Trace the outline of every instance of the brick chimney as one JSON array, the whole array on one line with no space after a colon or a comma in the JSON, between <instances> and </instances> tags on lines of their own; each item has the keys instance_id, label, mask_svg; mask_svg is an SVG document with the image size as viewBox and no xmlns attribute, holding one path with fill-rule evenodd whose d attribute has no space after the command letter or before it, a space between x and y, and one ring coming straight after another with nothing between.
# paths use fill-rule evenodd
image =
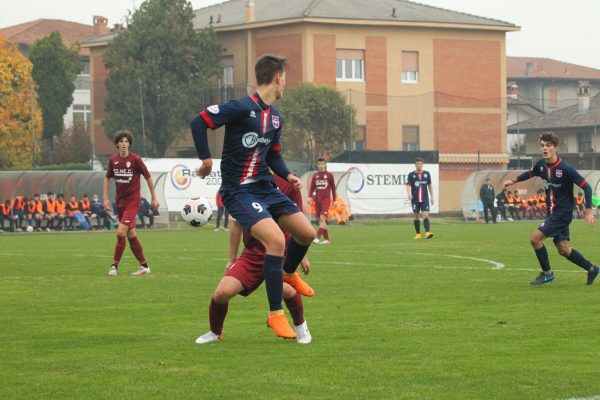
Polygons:
<instances>
[{"instance_id":1,"label":"brick chimney","mask_svg":"<svg viewBox=\"0 0 600 400\"><path fill-rule=\"evenodd\" d=\"M93 31L94 35L102 35L107 34L110 32L108 28L108 22L107 18L100 16L93 16Z\"/></svg>"},{"instance_id":2,"label":"brick chimney","mask_svg":"<svg viewBox=\"0 0 600 400\"><path fill-rule=\"evenodd\" d=\"M584 113L588 111L590 107L590 85L589 81L579 81L578 89L577 94L578 92L578 113Z\"/></svg>"},{"instance_id":3,"label":"brick chimney","mask_svg":"<svg viewBox=\"0 0 600 400\"><path fill-rule=\"evenodd\" d=\"M245 23L250 23L255 21L255 5L254 0L247 0L245 8Z\"/></svg>"},{"instance_id":4,"label":"brick chimney","mask_svg":"<svg viewBox=\"0 0 600 400\"><path fill-rule=\"evenodd\" d=\"M512 99L516 99L518 98L518 94L519 88L516 82L512 81L507 84L507 97Z\"/></svg>"}]
</instances>

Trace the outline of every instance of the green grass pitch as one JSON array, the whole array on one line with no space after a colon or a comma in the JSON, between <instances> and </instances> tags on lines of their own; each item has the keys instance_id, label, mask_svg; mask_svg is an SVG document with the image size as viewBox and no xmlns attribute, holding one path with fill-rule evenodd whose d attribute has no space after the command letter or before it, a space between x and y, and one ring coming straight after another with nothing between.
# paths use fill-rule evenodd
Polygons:
<instances>
[{"instance_id":1,"label":"green grass pitch","mask_svg":"<svg viewBox=\"0 0 600 400\"><path fill-rule=\"evenodd\" d=\"M235 298L230 304L222 343L204 346L194 345L195 338L208 330L208 301L222 274L227 254L227 234L207 227L196 230L140 231L140 239L153 271L149 276L131 277L137 265L128 247L116 278L106 277L114 245L114 233L0 235L0 399L545 399L600 398L600 281L588 288L584 271L558 256L550 239L546 242L556 277L555 283L533 288L528 283L539 271L528 237L538 224L533 222L480 225L432 220L433 239L415 241L412 220L363 221L331 229L332 245L313 245L308 253L313 269L307 280L318 294L305 300L305 313L314 341L305 346L278 338L264 325L268 308L263 287L249 298ZM572 245L588 258L600 263L599 231L576 221L571 226Z\"/></svg>"}]
</instances>

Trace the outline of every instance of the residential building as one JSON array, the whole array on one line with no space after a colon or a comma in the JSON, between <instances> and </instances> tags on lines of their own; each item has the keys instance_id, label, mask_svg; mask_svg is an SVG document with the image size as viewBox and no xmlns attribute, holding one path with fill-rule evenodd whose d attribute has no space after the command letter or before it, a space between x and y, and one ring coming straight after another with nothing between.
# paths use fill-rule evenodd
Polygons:
<instances>
[{"instance_id":1,"label":"residential building","mask_svg":"<svg viewBox=\"0 0 600 400\"><path fill-rule=\"evenodd\" d=\"M17 44L22 54L27 55L34 42L48 36L55 31L59 32L66 47L70 47L79 44L88 38L101 33L96 27L68 21L52 19L39 19L36 20L0 29L0 34L9 41ZM87 125L91 118L91 86L89 49L80 46L79 53L83 68L74 81L75 89L73 95L73 102L64 115L64 127L71 127L75 121L80 121ZM101 17L94 17L94 20L103 19L106 27L106 20Z\"/></svg>"},{"instance_id":2,"label":"residential building","mask_svg":"<svg viewBox=\"0 0 600 400\"><path fill-rule=\"evenodd\" d=\"M592 95L592 89L588 81L581 81L578 86L578 95L576 104L515 124L509 125L508 133L514 133L518 131L525 136L525 154L534 157L540 157L539 140L539 135L544 132L549 131L556 133L560 140L559 149L559 156L578 168L592 170L600 168L600 160L596 153L600 146L600 94Z\"/></svg>"}]
</instances>

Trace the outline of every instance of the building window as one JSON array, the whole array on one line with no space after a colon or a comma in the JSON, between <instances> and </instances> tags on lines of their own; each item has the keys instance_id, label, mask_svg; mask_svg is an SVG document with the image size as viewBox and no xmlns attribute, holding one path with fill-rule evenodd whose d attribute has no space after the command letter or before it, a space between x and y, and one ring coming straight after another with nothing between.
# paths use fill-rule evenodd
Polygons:
<instances>
[{"instance_id":1,"label":"building window","mask_svg":"<svg viewBox=\"0 0 600 400\"><path fill-rule=\"evenodd\" d=\"M403 126L402 131L402 147L403 151L419 151L419 126Z\"/></svg>"},{"instance_id":2,"label":"building window","mask_svg":"<svg viewBox=\"0 0 600 400\"><path fill-rule=\"evenodd\" d=\"M82 69L75 79L74 84L76 90L91 90L90 64L89 58L85 57L80 60L81 61Z\"/></svg>"},{"instance_id":3,"label":"building window","mask_svg":"<svg viewBox=\"0 0 600 400\"><path fill-rule=\"evenodd\" d=\"M419 73L418 52L412 51L402 51L402 72L401 81L404 83L419 83Z\"/></svg>"},{"instance_id":4,"label":"building window","mask_svg":"<svg viewBox=\"0 0 600 400\"><path fill-rule=\"evenodd\" d=\"M558 108L559 106L559 92L557 87L552 87L548 88L548 107L553 108Z\"/></svg>"},{"instance_id":5,"label":"building window","mask_svg":"<svg viewBox=\"0 0 600 400\"><path fill-rule=\"evenodd\" d=\"M220 82L220 86L233 86L234 82L234 78L233 73L234 71L233 56L224 56L222 59L223 71L223 75Z\"/></svg>"},{"instance_id":6,"label":"building window","mask_svg":"<svg viewBox=\"0 0 600 400\"><path fill-rule=\"evenodd\" d=\"M87 129L89 127L90 117L91 116L90 105L81 105L73 104L73 125L77 125L80 124Z\"/></svg>"},{"instance_id":7,"label":"building window","mask_svg":"<svg viewBox=\"0 0 600 400\"><path fill-rule=\"evenodd\" d=\"M354 146L353 150L365 150L366 148L366 127L363 125L357 125L354 137Z\"/></svg>"},{"instance_id":8,"label":"building window","mask_svg":"<svg viewBox=\"0 0 600 400\"><path fill-rule=\"evenodd\" d=\"M364 50L356 50L336 49L336 79L339 81L364 81Z\"/></svg>"},{"instance_id":9,"label":"building window","mask_svg":"<svg viewBox=\"0 0 600 400\"><path fill-rule=\"evenodd\" d=\"M588 153L593 152L592 143L592 133L590 132L582 132L577 134L578 140L578 148L580 153Z\"/></svg>"}]
</instances>

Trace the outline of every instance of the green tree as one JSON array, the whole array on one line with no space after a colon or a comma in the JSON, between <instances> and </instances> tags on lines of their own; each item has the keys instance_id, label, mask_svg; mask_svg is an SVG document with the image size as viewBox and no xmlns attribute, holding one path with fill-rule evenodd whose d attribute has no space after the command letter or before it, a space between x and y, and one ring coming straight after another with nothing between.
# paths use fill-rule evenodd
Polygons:
<instances>
[{"instance_id":1,"label":"green tree","mask_svg":"<svg viewBox=\"0 0 600 400\"><path fill-rule=\"evenodd\" d=\"M355 126L355 111L353 107L347 104L340 92L328 86L310 83L297 86L287 91L279 105L280 109L285 121L284 132L282 136L283 148L287 158L306 159L312 165L319 156L330 157L350 147L350 135Z\"/></svg>"},{"instance_id":2,"label":"green tree","mask_svg":"<svg viewBox=\"0 0 600 400\"><path fill-rule=\"evenodd\" d=\"M103 124L108 135L120 129L130 129L136 136L135 149L139 152L142 145L142 125L148 142L145 146L149 155L163 157L168 145L188 131L190 121L199 108L198 99L213 77L221 73L220 61L221 49L212 30L196 32L193 27L194 12L188 0L146 0L132 15L129 25L121 30L105 53L104 62L110 72L107 82L108 95L106 101L107 116Z\"/></svg>"},{"instance_id":3,"label":"green tree","mask_svg":"<svg viewBox=\"0 0 600 400\"><path fill-rule=\"evenodd\" d=\"M51 150L53 137L59 134L64 130L63 117L69 106L73 103L74 81L82 67L80 59L78 46L69 49L64 45L61 35L55 31L46 37L35 41L29 53L29 58L33 64L32 75L38 86L39 103L42 110L42 116L44 124L42 138Z\"/></svg>"},{"instance_id":4,"label":"green tree","mask_svg":"<svg viewBox=\"0 0 600 400\"><path fill-rule=\"evenodd\" d=\"M32 166L33 156L38 150L38 145L42 130L42 120L35 90L35 83L31 77L32 66L30 61L20 53L14 44L7 42L0 35L0 168L28 168Z\"/></svg>"}]
</instances>

